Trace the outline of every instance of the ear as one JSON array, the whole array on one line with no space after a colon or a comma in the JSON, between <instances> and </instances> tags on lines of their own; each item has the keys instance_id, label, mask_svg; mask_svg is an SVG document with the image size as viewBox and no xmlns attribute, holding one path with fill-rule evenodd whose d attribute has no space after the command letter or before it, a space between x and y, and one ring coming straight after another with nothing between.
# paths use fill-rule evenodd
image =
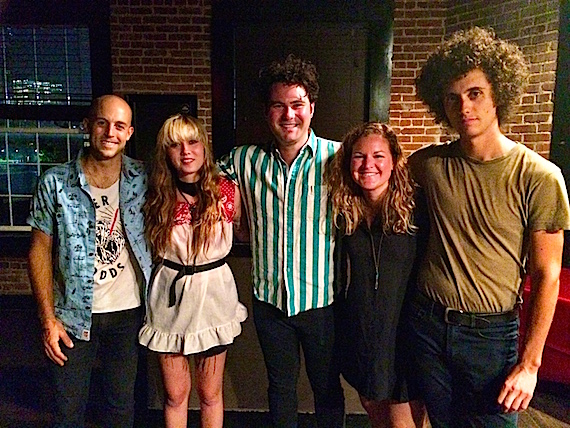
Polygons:
<instances>
[{"instance_id":1,"label":"ear","mask_svg":"<svg viewBox=\"0 0 570 428\"><path fill-rule=\"evenodd\" d=\"M310 112L311 118L313 117L315 109L315 102L312 102L310 105Z\"/></svg>"},{"instance_id":2,"label":"ear","mask_svg":"<svg viewBox=\"0 0 570 428\"><path fill-rule=\"evenodd\" d=\"M131 125L128 130L128 134L126 140L127 142L130 139L134 131L134 129Z\"/></svg>"},{"instance_id":3,"label":"ear","mask_svg":"<svg viewBox=\"0 0 570 428\"><path fill-rule=\"evenodd\" d=\"M91 129L90 128L90 122L88 118L84 118L82 122L82 128L81 130L85 133L91 134L90 133Z\"/></svg>"}]
</instances>

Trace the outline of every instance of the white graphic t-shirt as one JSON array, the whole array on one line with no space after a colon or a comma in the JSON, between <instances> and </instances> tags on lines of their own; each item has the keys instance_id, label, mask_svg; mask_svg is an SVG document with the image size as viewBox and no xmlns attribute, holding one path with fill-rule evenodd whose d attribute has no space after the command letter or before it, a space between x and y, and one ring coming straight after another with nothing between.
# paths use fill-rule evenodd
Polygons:
<instances>
[{"instance_id":1,"label":"white graphic t-shirt","mask_svg":"<svg viewBox=\"0 0 570 428\"><path fill-rule=\"evenodd\" d=\"M124 232L119 209L119 179L109 188L102 189L90 186L90 193L96 209L96 259L95 263L93 313L106 313L135 308L141 305L140 292L135 268L131 262L130 251Z\"/></svg>"}]
</instances>

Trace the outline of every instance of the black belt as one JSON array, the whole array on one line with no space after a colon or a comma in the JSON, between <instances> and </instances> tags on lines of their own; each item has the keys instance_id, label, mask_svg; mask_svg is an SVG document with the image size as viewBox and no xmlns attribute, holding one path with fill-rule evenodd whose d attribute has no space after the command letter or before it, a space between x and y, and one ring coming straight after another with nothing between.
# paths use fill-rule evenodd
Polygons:
<instances>
[{"instance_id":1,"label":"black belt","mask_svg":"<svg viewBox=\"0 0 570 428\"><path fill-rule=\"evenodd\" d=\"M175 285L177 281L183 277L210 270L223 266L226 262L225 258L206 264L200 265L183 265L172 261L167 259L163 259L162 264L167 267L178 271L170 286L169 293L169 303L168 307L174 306L176 301L176 294Z\"/></svg>"},{"instance_id":2,"label":"black belt","mask_svg":"<svg viewBox=\"0 0 570 428\"><path fill-rule=\"evenodd\" d=\"M511 310L506 312L494 313L477 313L467 312L446 307L439 303L434 301L418 291L415 297L418 302L424 306L429 305L431 310L432 314L441 319L442 318L447 324L461 326L465 326L475 328L484 328L488 327L492 324L509 322L518 318L519 313L518 306Z\"/></svg>"}]
</instances>

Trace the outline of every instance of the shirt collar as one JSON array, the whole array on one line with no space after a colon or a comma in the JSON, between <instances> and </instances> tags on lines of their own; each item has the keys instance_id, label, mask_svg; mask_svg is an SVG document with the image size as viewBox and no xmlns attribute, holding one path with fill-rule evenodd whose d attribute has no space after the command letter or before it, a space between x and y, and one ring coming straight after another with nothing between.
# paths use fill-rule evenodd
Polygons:
<instances>
[{"instance_id":1,"label":"shirt collar","mask_svg":"<svg viewBox=\"0 0 570 428\"><path fill-rule=\"evenodd\" d=\"M317 147L317 139L314 132L311 127L310 129L309 127L309 136L307 141L300 150L299 153L307 148L308 151L309 149L309 156L313 156L316 151ZM274 153L276 156L278 153L277 145L274 139L271 144L270 151Z\"/></svg>"},{"instance_id":2,"label":"shirt collar","mask_svg":"<svg viewBox=\"0 0 570 428\"><path fill-rule=\"evenodd\" d=\"M81 159L85 152L86 148L82 148L78 153L76 157L73 161L73 166L68 177L68 183L72 185L75 184L81 187L87 187L88 183L84 172L81 166ZM135 168L130 167L129 160L123 153L122 157L121 178L127 181L129 181L140 174Z\"/></svg>"}]
</instances>

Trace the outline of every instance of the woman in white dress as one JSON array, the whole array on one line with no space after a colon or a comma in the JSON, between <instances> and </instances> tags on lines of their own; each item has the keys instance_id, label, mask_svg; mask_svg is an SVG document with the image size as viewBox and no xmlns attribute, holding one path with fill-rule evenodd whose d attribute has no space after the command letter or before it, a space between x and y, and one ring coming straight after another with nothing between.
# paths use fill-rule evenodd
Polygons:
<instances>
[{"instance_id":1,"label":"woman in white dress","mask_svg":"<svg viewBox=\"0 0 570 428\"><path fill-rule=\"evenodd\" d=\"M241 324L247 317L247 310L239 301L233 275L225 260L231 248L234 230L238 234L241 209L239 190L233 183L217 175L211 145L201 121L187 115L178 114L167 119L158 134L145 209L146 231L156 263L147 295L147 312L144 324L139 334L140 343L157 353L165 391L164 415L166 427L183 427L187 425L188 403L191 385L190 355L195 358L195 379L200 405L202 427L223 427L223 405L222 386L227 347L241 331Z\"/></svg>"}]
</instances>

